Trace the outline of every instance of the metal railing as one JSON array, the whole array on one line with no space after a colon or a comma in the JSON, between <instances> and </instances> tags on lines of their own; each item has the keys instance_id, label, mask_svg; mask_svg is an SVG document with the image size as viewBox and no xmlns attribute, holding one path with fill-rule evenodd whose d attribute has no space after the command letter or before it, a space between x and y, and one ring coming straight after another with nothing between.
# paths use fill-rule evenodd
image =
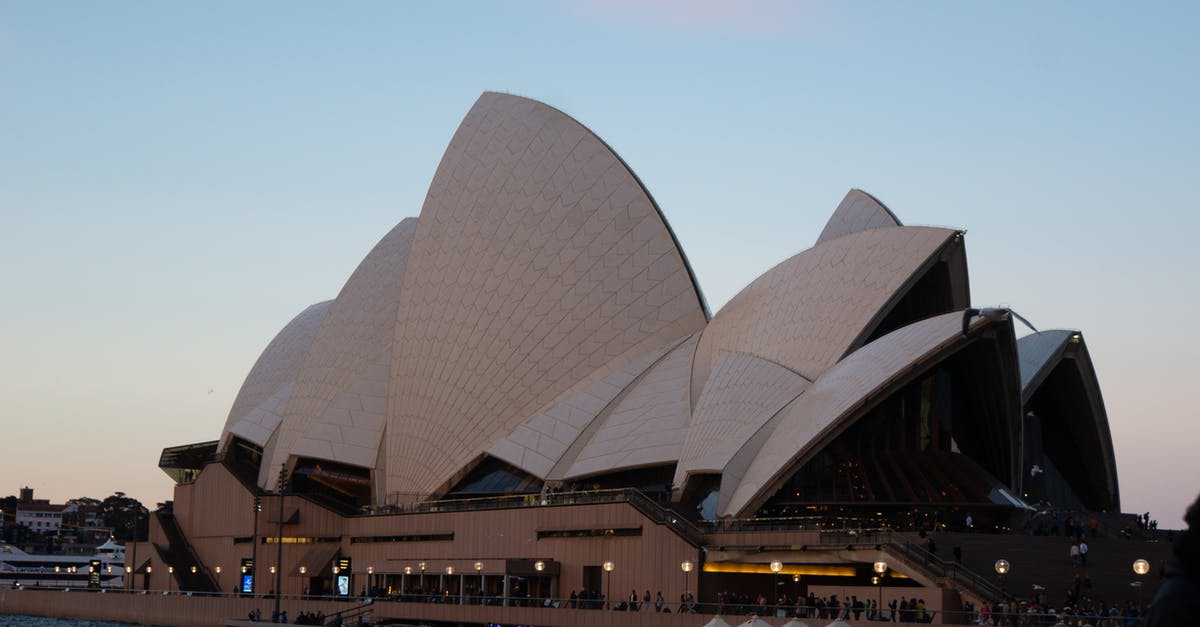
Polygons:
<instances>
[{"instance_id":1,"label":"metal railing","mask_svg":"<svg viewBox=\"0 0 1200 627\"><path fill-rule=\"evenodd\" d=\"M908 567L921 571L932 579L950 581L969 592L989 601L996 601L1004 598L1004 593L989 580L955 562L946 562L919 545L908 543L893 542L885 544L885 551L903 559Z\"/></svg>"},{"instance_id":2,"label":"metal railing","mask_svg":"<svg viewBox=\"0 0 1200 627\"><path fill-rule=\"evenodd\" d=\"M396 498L396 504L370 509L365 515L383 515L460 512L572 505L628 503L653 522L666 526L695 546L700 546L703 542L704 531L674 511L662 505L639 490L631 488L536 493L487 497L417 501L402 504Z\"/></svg>"}]
</instances>

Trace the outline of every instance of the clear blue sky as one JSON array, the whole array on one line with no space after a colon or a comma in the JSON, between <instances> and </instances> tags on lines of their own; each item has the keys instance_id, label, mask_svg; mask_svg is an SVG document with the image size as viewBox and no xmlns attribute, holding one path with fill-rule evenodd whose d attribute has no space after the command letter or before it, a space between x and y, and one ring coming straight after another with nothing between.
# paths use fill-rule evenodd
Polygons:
<instances>
[{"instance_id":1,"label":"clear blue sky","mask_svg":"<svg viewBox=\"0 0 1200 627\"><path fill-rule=\"evenodd\" d=\"M1200 350L1195 330L1198 210L1192 187L1200 171L1200 4L1195 3L666 1L359 3L265 2L0 2L0 479L0 495L28 484L53 500L123 491L150 503L170 498L170 481L154 467L161 447L216 438L243 377L277 329L308 304L333 297L364 254L401 218L416 215L435 167L458 122L482 90L505 90L542 100L571 114L606 139L644 180L671 222L714 309L773 264L811 245L832 209L851 186L882 198L907 223L965 227L975 304L1009 304L1041 327L1080 327L1088 340L1107 401L1126 511L1150 511L1166 526L1180 526L1183 506L1200 491L1200 422L1191 391Z\"/></svg>"}]
</instances>

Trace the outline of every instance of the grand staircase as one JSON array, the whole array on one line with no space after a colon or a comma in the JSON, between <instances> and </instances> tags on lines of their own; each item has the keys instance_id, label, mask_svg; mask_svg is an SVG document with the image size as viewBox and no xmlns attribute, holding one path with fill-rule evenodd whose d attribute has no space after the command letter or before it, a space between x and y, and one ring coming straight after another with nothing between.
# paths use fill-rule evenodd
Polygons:
<instances>
[{"instance_id":1,"label":"grand staircase","mask_svg":"<svg viewBox=\"0 0 1200 627\"><path fill-rule=\"evenodd\" d=\"M154 544L159 556L174 571L173 575L179 591L211 593L220 592L212 575L200 562L181 530L172 512L160 510L155 513L156 518L168 541L166 546Z\"/></svg>"}]
</instances>

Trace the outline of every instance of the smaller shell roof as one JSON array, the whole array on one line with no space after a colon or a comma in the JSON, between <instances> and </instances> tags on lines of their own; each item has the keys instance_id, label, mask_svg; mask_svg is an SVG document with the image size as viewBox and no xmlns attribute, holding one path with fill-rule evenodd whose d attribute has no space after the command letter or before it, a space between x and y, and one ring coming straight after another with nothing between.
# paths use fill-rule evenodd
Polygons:
<instances>
[{"instance_id":1,"label":"smaller shell roof","mask_svg":"<svg viewBox=\"0 0 1200 627\"><path fill-rule=\"evenodd\" d=\"M828 431L851 416L860 404L894 379L943 349L963 340L962 312L951 312L902 327L854 352L817 380L781 414L771 435L757 452L743 476L739 478L726 475L721 488L721 503L718 508L718 515L744 516L753 504L766 498L780 476L814 448ZM990 323L982 318L974 318L971 329Z\"/></svg>"},{"instance_id":2,"label":"smaller shell roof","mask_svg":"<svg viewBox=\"0 0 1200 627\"><path fill-rule=\"evenodd\" d=\"M958 231L932 227L890 227L857 232L812 247L773 267L741 291L720 310L704 330L697 348L691 387L693 400L698 399L718 356L724 352L743 352L767 359L813 381L851 350L878 315L897 299L913 277L936 260Z\"/></svg>"},{"instance_id":3,"label":"smaller shell roof","mask_svg":"<svg viewBox=\"0 0 1200 627\"><path fill-rule=\"evenodd\" d=\"M386 420L393 334L396 322L400 286L417 219L407 218L399 223L374 246L347 280L322 323L295 378L296 385L289 399L276 439L264 457L264 465L275 469L294 455L324 459L364 467L373 467Z\"/></svg>"},{"instance_id":4,"label":"smaller shell roof","mask_svg":"<svg viewBox=\"0 0 1200 627\"><path fill-rule=\"evenodd\" d=\"M1078 330L1044 330L1025 336L1019 339L1017 343L1022 391L1026 390L1036 377L1046 374L1042 371L1062 353L1071 337L1078 335Z\"/></svg>"},{"instance_id":5,"label":"smaller shell roof","mask_svg":"<svg viewBox=\"0 0 1200 627\"><path fill-rule=\"evenodd\" d=\"M233 404L222 433L219 446L225 446L231 433L260 446L264 446L278 425L291 392L294 381L307 353L332 305L332 300L309 306L288 323L265 348L247 376Z\"/></svg>"},{"instance_id":6,"label":"smaller shell roof","mask_svg":"<svg viewBox=\"0 0 1200 627\"><path fill-rule=\"evenodd\" d=\"M873 196L859 189L851 189L847 194L831 216L817 240L818 244L852 233L876 228L902 226L898 217L880 201Z\"/></svg>"}]
</instances>

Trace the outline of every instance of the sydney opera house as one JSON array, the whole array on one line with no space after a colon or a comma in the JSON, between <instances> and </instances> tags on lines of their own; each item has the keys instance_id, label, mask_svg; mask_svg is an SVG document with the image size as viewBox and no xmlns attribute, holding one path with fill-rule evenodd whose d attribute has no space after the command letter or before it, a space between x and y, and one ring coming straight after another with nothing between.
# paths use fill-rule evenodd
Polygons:
<instances>
[{"instance_id":1,"label":"sydney opera house","mask_svg":"<svg viewBox=\"0 0 1200 627\"><path fill-rule=\"evenodd\" d=\"M882 202L857 189L848 192L812 245L756 278L714 314L662 210L636 175L604 141L562 111L523 97L485 92L472 107L448 144L418 217L403 219L373 247L333 299L313 304L284 325L253 365L215 441L167 448L159 465L177 482L173 503L155 514L150 540L127 550L134 588L252 593L420 595L515 604L590 590L616 598L661 590L673 608L685 591L711 603L718 592L757 589L764 577L782 578L788 597L835 587L875 598L876 561L889 563L882 598L924 589L932 608L987 599L989 586L920 561L897 537L912 532L971 527L995 532L1021 524L1039 504L1091 512L1119 512L1117 475L1105 408L1086 345L1075 329L1018 333L1011 310L972 308L964 231L906 224Z\"/></svg>"}]
</instances>

